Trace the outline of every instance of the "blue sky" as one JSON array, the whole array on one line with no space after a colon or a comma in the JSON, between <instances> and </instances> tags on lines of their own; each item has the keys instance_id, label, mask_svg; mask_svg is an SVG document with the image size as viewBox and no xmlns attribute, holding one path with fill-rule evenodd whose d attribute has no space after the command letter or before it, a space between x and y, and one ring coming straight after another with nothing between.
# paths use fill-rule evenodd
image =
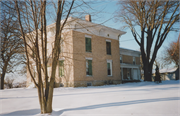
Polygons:
<instances>
[{"instance_id":1,"label":"blue sky","mask_svg":"<svg viewBox=\"0 0 180 116\"><path fill-rule=\"evenodd\" d=\"M105 8L104 7L106 8L104 9L102 14L99 15L102 15L102 18L97 21L94 22L93 19L93 15L92 18L92 22L96 23L100 23L105 22L105 23L103 25L113 28L121 30L127 32L126 34L120 37L120 47L136 50L139 50L140 48L139 46L134 39L133 35L131 33L130 29L124 29L122 30L123 25L119 22L116 23L113 17L114 17L115 13L115 12L118 8L120 6L116 5L117 1L118 0L114 0L110 1L106 0L107 1L103 1L102 4L101 8ZM167 37L163 44L159 50L157 56L158 59L160 59L163 53L168 46L170 42L175 41L177 40L179 33L180 32L170 32ZM170 67L173 67L173 65L170 65ZM98 4L97 6L99 6ZM106 22L104 21L108 21Z\"/></svg>"},{"instance_id":2,"label":"blue sky","mask_svg":"<svg viewBox=\"0 0 180 116\"><path fill-rule=\"evenodd\" d=\"M123 23L119 22L115 22L114 15L115 17L115 11L118 10L117 0L100 0L93 2L96 4L91 4L90 6L94 9L96 9L95 13L91 10L92 9L87 7L83 8L84 12L87 12L84 14L80 16L84 16L87 14L91 14L92 22L95 23L100 24L113 28L127 32L127 33L121 36L120 39L120 47L126 48L134 50L138 50L139 52L140 48L139 45L138 45L134 39L134 38L131 33L130 29L126 28L127 29L122 29L123 25ZM170 32L167 37L163 44L159 50L157 56L158 60L162 58L161 57L163 53L168 46L170 42L175 41L177 40L178 36L179 33L175 32ZM55 13L53 8L53 12L51 8L47 10L49 10L51 11L50 15L52 15L52 13ZM50 25L53 22L52 19L51 19L49 23ZM79 9L77 10L82 12L82 9ZM79 2L78 0L74 2ZM97 13L96 13L97 11L101 11ZM73 14L74 16L77 14ZM170 66L173 67L173 65ZM87 1L88 3L88 0Z\"/></svg>"}]
</instances>

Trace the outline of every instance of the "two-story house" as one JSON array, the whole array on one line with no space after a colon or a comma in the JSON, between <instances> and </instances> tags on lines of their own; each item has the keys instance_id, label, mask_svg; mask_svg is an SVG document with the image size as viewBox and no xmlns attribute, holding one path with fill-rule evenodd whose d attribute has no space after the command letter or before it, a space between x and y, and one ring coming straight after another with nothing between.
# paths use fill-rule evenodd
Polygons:
<instances>
[{"instance_id":1,"label":"two-story house","mask_svg":"<svg viewBox=\"0 0 180 116\"><path fill-rule=\"evenodd\" d=\"M138 51L127 49L124 48L120 48L120 63L121 73L122 81L124 82L135 81L139 81L141 79L140 64L140 57L141 53Z\"/></svg>"},{"instance_id":2,"label":"two-story house","mask_svg":"<svg viewBox=\"0 0 180 116\"><path fill-rule=\"evenodd\" d=\"M59 63L56 70L55 86L75 87L84 86L89 86L93 85L94 86L103 85L111 82L111 84L117 84L122 83L120 72L120 64L119 60L120 56L119 52L119 39L121 35L125 34L125 32L91 22L91 16L86 14L85 20L69 17L67 23L64 29L61 42L61 50L59 59ZM55 24L50 24L52 25L47 26L48 36L48 55L50 55L52 51L53 43L54 45L55 28ZM27 86L32 82L29 74L27 71ZM51 61L50 59L48 65L51 66ZM51 68L49 68L49 74L49 76L51 72Z\"/></svg>"}]
</instances>

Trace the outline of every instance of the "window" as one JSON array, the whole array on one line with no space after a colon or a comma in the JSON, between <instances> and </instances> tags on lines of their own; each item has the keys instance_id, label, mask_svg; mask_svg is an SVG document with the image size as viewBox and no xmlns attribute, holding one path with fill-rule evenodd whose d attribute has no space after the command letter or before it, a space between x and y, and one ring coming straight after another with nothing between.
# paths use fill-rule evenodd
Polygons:
<instances>
[{"instance_id":1,"label":"window","mask_svg":"<svg viewBox=\"0 0 180 116\"><path fill-rule=\"evenodd\" d=\"M61 39L59 50L59 55L62 51L63 53L63 39Z\"/></svg>"},{"instance_id":2,"label":"window","mask_svg":"<svg viewBox=\"0 0 180 116\"><path fill-rule=\"evenodd\" d=\"M120 57L120 63L124 62L122 60L122 54Z\"/></svg>"},{"instance_id":3,"label":"window","mask_svg":"<svg viewBox=\"0 0 180 116\"><path fill-rule=\"evenodd\" d=\"M86 52L92 52L91 45L91 38L87 37L85 37L86 47Z\"/></svg>"},{"instance_id":4,"label":"window","mask_svg":"<svg viewBox=\"0 0 180 116\"><path fill-rule=\"evenodd\" d=\"M36 78L37 72L36 65L34 65L33 68L33 74L34 78Z\"/></svg>"},{"instance_id":5,"label":"window","mask_svg":"<svg viewBox=\"0 0 180 116\"><path fill-rule=\"evenodd\" d=\"M86 75L88 76L92 76L92 60L86 59Z\"/></svg>"},{"instance_id":6,"label":"window","mask_svg":"<svg viewBox=\"0 0 180 116\"><path fill-rule=\"evenodd\" d=\"M52 64L52 59L50 58L48 58L47 67L50 67Z\"/></svg>"},{"instance_id":7,"label":"window","mask_svg":"<svg viewBox=\"0 0 180 116\"><path fill-rule=\"evenodd\" d=\"M107 63L107 74L108 76L112 76L112 60L108 60Z\"/></svg>"},{"instance_id":8,"label":"window","mask_svg":"<svg viewBox=\"0 0 180 116\"><path fill-rule=\"evenodd\" d=\"M133 64L136 64L136 60L134 56L133 59Z\"/></svg>"},{"instance_id":9,"label":"window","mask_svg":"<svg viewBox=\"0 0 180 116\"><path fill-rule=\"evenodd\" d=\"M60 60L59 63L59 75L60 77L64 76L64 60Z\"/></svg>"},{"instance_id":10,"label":"window","mask_svg":"<svg viewBox=\"0 0 180 116\"><path fill-rule=\"evenodd\" d=\"M110 41L106 41L106 50L108 55L111 55L111 42Z\"/></svg>"}]
</instances>

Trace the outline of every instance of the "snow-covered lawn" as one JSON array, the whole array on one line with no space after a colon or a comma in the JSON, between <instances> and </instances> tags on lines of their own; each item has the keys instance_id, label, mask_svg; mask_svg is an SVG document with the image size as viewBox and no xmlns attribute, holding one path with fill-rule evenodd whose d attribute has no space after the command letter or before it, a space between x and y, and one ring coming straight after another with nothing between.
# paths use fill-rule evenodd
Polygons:
<instances>
[{"instance_id":1,"label":"snow-covered lawn","mask_svg":"<svg viewBox=\"0 0 180 116\"><path fill-rule=\"evenodd\" d=\"M180 116L180 86L179 81L164 81L160 84L156 84L152 82L126 83L128 84L111 85L95 87L90 87L68 88L54 88L53 109L52 116L112 116ZM0 115L6 116L7 115L15 116L34 115L40 115L40 111L38 98L37 93L37 89L28 89L19 88L13 89L0 90Z\"/></svg>"}]
</instances>

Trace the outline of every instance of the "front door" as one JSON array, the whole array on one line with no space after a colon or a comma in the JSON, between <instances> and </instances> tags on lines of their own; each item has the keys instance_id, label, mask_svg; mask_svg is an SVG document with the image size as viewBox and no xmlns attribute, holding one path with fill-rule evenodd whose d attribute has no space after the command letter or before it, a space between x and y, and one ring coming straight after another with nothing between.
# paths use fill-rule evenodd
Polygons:
<instances>
[{"instance_id":1,"label":"front door","mask_svg":"<svg viewBox=\"0 0 180 116\"><path fill-rule=\"evenodd\" d=\"M137 69L133 69L133 78L134 80L138 80L138 70Z\"/></svg>"}]
</instances>

